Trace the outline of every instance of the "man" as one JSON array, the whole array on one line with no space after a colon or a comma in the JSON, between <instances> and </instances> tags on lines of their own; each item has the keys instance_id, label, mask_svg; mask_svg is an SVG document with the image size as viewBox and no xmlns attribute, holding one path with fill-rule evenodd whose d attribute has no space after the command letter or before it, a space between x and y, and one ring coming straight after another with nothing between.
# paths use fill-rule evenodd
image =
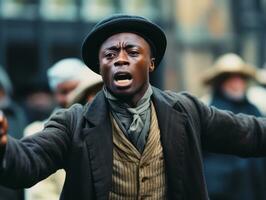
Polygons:
<instances>
[{"instance_id":1,"label":"man","mask_svg":"<svg viewBox=\"0 0 266 200\"><path fill-rule=\"evenodd\" d=\"M259 200L265 199L265 187L264 189L265 180L263 174L265 171L263 162L265 162L264 159L244 159L229 155L220 155L209 153L204 153L205 175L210 199L215 200L233 200L237 199L246 200L254 199ZM212 67L205 72L204 82L206 86L210 86L211 90L210 105L220 109L232 111L234 114L243 113L255 116L261 116L261 114L256 106L254 105L248 100L246 95L250 82L255 80L256 69L252 66L244 61L240 56L232 53L226 53L218 58Z\"/></svg>"},{"instance_id":2,"label":"man","mask_svg":"<svg viewBox=\"0 0 266 200\"><path fill-rule=\"evenodd\" d=\"M84 64L80 59L76 58L65 58L61 60L60 60L50 67L47 72L48 82L51 89L54 95L58 107L62 108L66 108L68 103L67 98L68 94L74 90L79 84L80 82L83 78L84 71L86 68Z\"/></svg>"},{"instance_id":3,"label":"man","mask_svg":"<svg viewBox=\"0 0 266 200\"><path fill-rule=\"evenodd\" d=\"M261 116L261 114L257 107L250 103L247 97L247 91L249 87L250 82L256 80L256 69L249 64L244 62L244 60L237 55L233 53L228 53L219 57L212 67L204 73L203 83L207 86L211 87L211 96L209 104L214 106L220 109L228 110L237 113L243 113L257 116Z\"/></svg>"},{"instance_id":4,"label":"man","mask_svg":"<svg viewBox=\"0 0 266 200\"><path fill-rule=\"evenodd\" d=\"M223 153L229 153L244 156L266 156L266 120L242 115L235 116L234 114L207 107L195 98L187 94L178 94L170 92L164 92L149 85L149 73L155 70L162 58L166 47L166 38L164 33L158 26L146 19L138 16L114 15L99 22L89 34L84 42L82 50L83 60L93 71L102 75L105 89L98 93L92 103L85 106L76 105L66 110L61 110L54 114L46 124L44 130L31 137L19 141L7 136L7 121L1 116L1 136L0 140L2 157L2 167L0 177L0 183L12 187L26 187L34 184L60 168L64 168L66 172L66 178L61 196L63 200L77 199L81 200L96 199L176 199L207 200L208 196L204 179L201 149Z\"/></svg>"},{"instance_id":5,"label":"man","mask_svg":"<svg viewBox=\"0 0 266 200\"><path fill-rule=\"evenodd\" d=\"M88 74L88 70L85 65L81 60L77 58L65 58L58 61L49 68L47 72L48 83L53 95L55 101L56 107L53 112L60 108L64 108L68 107L69 102L68 95L75 90L84 79L84 74ZM44 121L35 121L27 126L24 131L24 135L30 135L43 129L44 125Z\"/></svg>"},{"instance_id":6,"label":"man","mask_svg":"<svg viewBox=\"0 0 266 200\"><path fill-rule=\"evenodd\" d=\"M58 61L50 67L47 71L48 82L51 90L52 90L54 99L55 99L57 105L55 110L68 107L71 103L75 103L75 101L70 102L69 96L76 96L72 94L77 92L84 83L89 79L95 80L89 87L93 88L93 84L97 84L101 81L98 74L97 79L95 77L97 74L91 72L79 58L65 58ZM65 170L58 170L57 172L25 191L26 200L58 200L62 189L65 177ZM24 131L24 135L28 136L42 130L47 119L44 121L36 121L27 126ZM88 78L85 81L85 75Z\"/></svg>"}]
</instances>

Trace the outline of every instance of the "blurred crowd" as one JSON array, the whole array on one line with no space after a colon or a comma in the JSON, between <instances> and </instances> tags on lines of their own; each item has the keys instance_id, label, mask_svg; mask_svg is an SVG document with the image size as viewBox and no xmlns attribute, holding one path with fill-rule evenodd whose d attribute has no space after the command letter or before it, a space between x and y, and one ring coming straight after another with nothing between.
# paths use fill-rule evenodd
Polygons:
<instances>
[{"instance_id":1,"label":"blurred crowd","mask_svg":"<svg viewBox=\"0 0 266 200\"><path fill-rule=\"evenodd\" d=\"M27 106L20 105L14 101L12 83L4 67L0 67L0 108L7 117L10 124L9 134L17 139L27 136L38 133L43 127L46 121L53 112L58 109L67 108L76 103L85 104L92 101L97 92L102 89L103 83L100 75L96 74L86 67L82 61L77 58L66 58L56 62L53 66L49 67L47 71L47 76L50 88L50 99L47 95L38 93L32 95L26 100ZM228 53L218 58L214 63L203 75L202 80L202 84L210 89L208 93L201 98L206 104L235 113L243 113L256 116L266 116L266 65L260 69L244 61L240 56L233 53ZM243 159L226 155L216 155L205 152L204 157L205 174L211 200L247 200L254 199L259 200L266 199L266 159ZM53 200L58 199L64 182L65 174L64 170L59 170L54 174L31 188L24 191L20 190L12 190L4 187L0 187L0 200Z\"/></svg>"},{"instance_id":2,"label":"blurred crowd","mask_svg":"<svg viewBox=\"0 0 266 200\"><path fill-rule=\"evenodd\" d=\"M47 70L47 75L52 97L55 103L50 114L51 114L56 110L62 108L67 108L76 103L84 104L91 101L97 92L101 89L103 84L101 76L93 72L87 67L86 67L82 61L77 58L65 58L57 62ZM43 127L47 119L40 120L40 117L32 118L32 116L44 116L39 113L41 109L36 106L49 109L51 104L50 99L44 94L37 93L29 98L26 102L34 104L34 106L28 106L24 109L12 100L12 84L8 76L3 67L0 67L0 108L7 117L10 125L9 134L17 139L27 136L38 133ZM59 170L54 174L26 191L18 190L13 190L0 186L0 200L42 200L58 200L64 182L65 174L64 170ZM31 113L38 113L38 115L33 115L27 116L27 110ZM48 100L47 104L41 102L44 100ZM36 107L37 111L33 110L29 111L29 108L34 109ZM47 111L43 110L45 114Z\"/></svg>"}]
</instances>

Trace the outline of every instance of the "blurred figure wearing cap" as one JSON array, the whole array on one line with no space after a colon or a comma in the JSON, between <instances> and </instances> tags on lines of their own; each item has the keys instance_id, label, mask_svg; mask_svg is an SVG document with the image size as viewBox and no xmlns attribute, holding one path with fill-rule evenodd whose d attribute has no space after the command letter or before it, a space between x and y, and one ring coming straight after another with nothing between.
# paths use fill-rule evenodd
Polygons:
<instances>
[{"instance_id":1,"label":"blurred figure wearing cap","mask_svg":"<svg viewBox=\"0 0 266 200\"><path fill-rule=\"evenodd\" d=\"M72 93L77 90L81 93L81 89L77 89L84 85L86 75L86 80L92 76L93 82L96 86L100 81L97 79L100 76L96 74L93 76L92 72L88 69L80 59L76 58L67 58L60 60L50 67L47 72L48 80L49 85L54 95L57 106L54 111L55 113L58 108L64 108L68 107L71 103L75 103L74 97L78 98ZM62 189L65 177L65 173L64 170L58 170L57 172L50 176L46 179L40 182L26 191L25 200L58 200ZM40 131L44 128L45 121L36 121L30 124L25 128L24 133L25 136L28 136ZM69 98L69 94L71 97L71 102L70 102Z\"/></svg>"},{"instance_id":2,"label":"blurred figure wearing cap","mask_svg":"<svg viewBox=\"0 0 266 200\"><path fill-rule=\"evenodd\" d=\"M55 100L57 105L54 111L54 112L58 109L67 107L69 103L68 98L69 93L76 89L79 84L84 77L84 71L87 71L87 67L85 65L80 59L76 58L67 58L60 60L50 67L47 71L48 83L54 95ZM44 125L44 121L36 121L29 125L25 128L24 135L30 135L39 131L43 129Z\"/></svg>"},{"instance_id":3,"label":"blurred figure wearing cap","mask_svg":"<svg viewBox=\"0 0 266 200\"><path fill-rule=\"evenodd\" d=\"M93 101L85 105L75 104L69 108L58 110L47 122L43 130L32 136L17 141L7 134L7 121L4 116L0 116L0 183L10 187L28 187L38 182L57 170L63 168L66 172L66 177L60 199L64 200L115 199L147 199L160 200L164 199L209 200L203 169L202 149L212 152L232 154L245 157L260 156L266 156L266 120L246 115L238 115L207 106L191 95L186 93L176 93L169 91L163 91L150 85L149 75L158 67L163 57L166 47L166 35L160 27L144 17L124 14L116 14L103 19L95 25L84 41L82 48L82 58L86 65L93 71L101 75L104 83L102 90L97 93Z\"/></svg>"},{"instance_id":4,"label":"blurred figure wearing cap","mask_svg":"<svg viewBox=\"0 0 266 200\"><path fill-rule=\"evenodd\" d=\"M264 199L263 195L264 191L263 184L263 178L258 174L263 174L263 164L262 160L251 159L243 159L227 155L216 155L209 153L205 153L204 157L205 167L205 173L210 199L215 200L227 200L244 199L248 200L253 199ZM227 53L218 58L213 67L206 71L205 75L203 80L204 84L211 87L211 95L208 104L224 110L232 111L234 113L243 113L256 116L261 116L261 114L256 106L249 102L246 95L249 84L250 81L255 80L256 70L254 67L247 64L238 55L231 53Z\"/></svg>"},{"instance_id":5,"label":"blurred figure wearing cap","mask_svg":"<svg viewBox=\"0 0 266 200\"><path fill-rule=\"evenodd\" d=\"M80 60L76 58L66 58L57 62L50 68L49 68L47 72L48 80L50 87L54 93L55 97L57 103L60 108L64 108L67 107L67 95L72 91L78 86L80 81L83 77L83 73L86 68L85 64Z\"/></svg>"}]
</instances>

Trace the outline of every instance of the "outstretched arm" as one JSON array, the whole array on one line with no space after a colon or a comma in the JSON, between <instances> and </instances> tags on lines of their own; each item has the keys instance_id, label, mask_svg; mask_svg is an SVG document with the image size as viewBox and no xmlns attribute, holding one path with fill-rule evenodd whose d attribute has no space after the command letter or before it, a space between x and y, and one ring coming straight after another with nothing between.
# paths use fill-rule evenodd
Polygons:
<instances>
[{"instance_id":1,"label":"outstretched arm","mask_svg":"<svg viewBox=\"0 0 266 200\"><path fill-rule=\"evenodd\" d=\"M5 119L1 118L1 126L2 134L1 134L2 158L0 161L0 184L14 188L22 188L29 187L50 175L60 168L65 168L66 164L68 161L68 153L70 149L73 135L76 130L76 125L82 117L81 112L82 108L78 106L65 110L60 110L54 114L46 124L43 130L31 136L20 139L22 140L17 140L6 134L6 125Z\"/></svg>"},{"instance_id":2,"label":"outstretched arm","mask_svg":"<svg viewBox=\"0 0 266 200\"><path fill-rule=\"evenodd\" d=\"M215 107L211 107L207 106L200 101L198 99L187 93L183 93L182 98L183 98L182 103L185 107L186 112L188 117L192 123L194 129L192 130L201 142L201 148L207 151L216 153L231 154L243 157L253 157L266 156L266 118L261 118L243 114L238 114L236 115L231 112L217 109Z\"/></svg>"}]
</instances>

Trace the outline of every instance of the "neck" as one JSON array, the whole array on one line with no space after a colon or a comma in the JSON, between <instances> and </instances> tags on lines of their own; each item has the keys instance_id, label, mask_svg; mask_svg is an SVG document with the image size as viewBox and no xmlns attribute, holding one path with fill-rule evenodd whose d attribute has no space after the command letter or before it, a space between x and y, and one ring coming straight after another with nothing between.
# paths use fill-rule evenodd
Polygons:
<instances>
[{"instance_id":1,"label":"neck","mask_svg":"<svg viewBox=\"0 0 266 200\"><path fill-rule=\"evenodd\" d=\"M151 94L152 94L152 90L150 85L149 85L144 89L146 90L142 89L141 91L137 92L137 94L133 95L120 95L118 96L114 94L109 91L108 91L110 95L114 96L112 97L109 96L110 98L111 99L119 101L119 102L127 104L129 107L134 108L138 106L143 102L141 101L145 101L146 97L143 100L143 98L145 95L150 98ZM106 91L108 90L106 89L105 89Z\"/></svg>"},{"instance_id":2,"label":"neck","mask_svg":"<svg viewBox=\"0 0 266 200\"><path fill-rule=\"evenodd\" d=\"M139 101L144 95L145 93L141 94L139 94L136 96L137 95L133 96L120 97L119 99L123 102L127 104L131 107L133 108L136 107Z\"/></svg>"}]
</instances>

